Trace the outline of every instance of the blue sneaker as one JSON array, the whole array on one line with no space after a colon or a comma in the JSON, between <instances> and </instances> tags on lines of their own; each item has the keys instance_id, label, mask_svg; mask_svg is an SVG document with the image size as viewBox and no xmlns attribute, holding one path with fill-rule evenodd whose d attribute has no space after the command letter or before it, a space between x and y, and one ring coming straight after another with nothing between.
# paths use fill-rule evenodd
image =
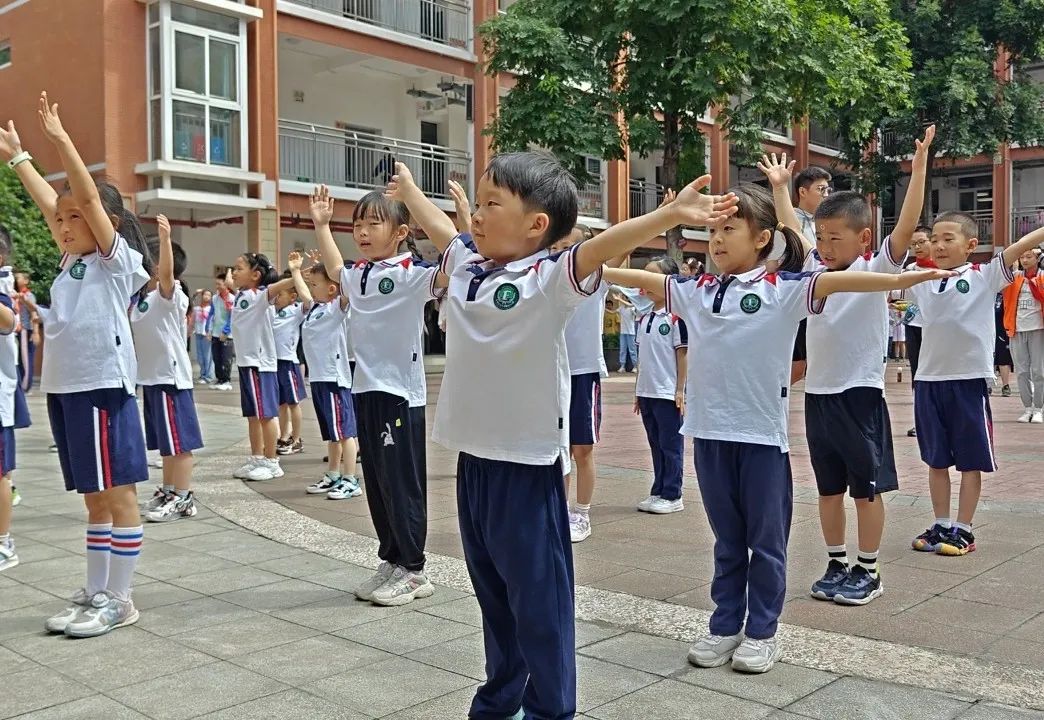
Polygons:
<instances>
[{"instance_id":1,"label":"blue sneaker","mask_svg":"<svg viewBox=\"0 0 1044 720\"><path fill-rule=\"evenodd\" d=\"M933 525L914 539L912 543L913 549L924 552L936 552L942 541L950 535L951 531L950 529L934 523Z\"/></svg>"},{"instance_id":2,"label":"blue sneaker","mask_svg":"<svg viewBox=\"0 0 1044 720\"><path fill-rule=\"evenodd\" d=\"M846 565L837 560L831 559L824 576L813 584L811 591L811 596L816 599L825 600L832 600L840 587L844 583L849 579L849 571Z\"/></svg>"},{"instance_id":3,"label":"blue sneaker","mask_svg":"<svg viewBox=\"0 0 1044 720\"><path fill-rule=\"evenodd\" d=\"M880 578L880 574L873 576L863 566L857 565L849 573L848 580L839 587L833 599L836 603L846 605L864 605L883 594L883 585Z\"/></svg>"}]
</instances>

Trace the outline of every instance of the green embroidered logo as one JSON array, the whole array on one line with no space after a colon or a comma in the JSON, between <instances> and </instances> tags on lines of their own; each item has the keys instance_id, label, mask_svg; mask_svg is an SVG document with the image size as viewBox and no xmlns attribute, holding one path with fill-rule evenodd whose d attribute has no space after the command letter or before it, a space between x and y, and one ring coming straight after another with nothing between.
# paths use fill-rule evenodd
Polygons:
<instances>
[{"instance_id":1,"label":"green embroidered logo","mask_svg":"<svg viewBox=\"0 0 1044 720\"><path fill-rule=\"evenodd\" d=\"M665 322L660 324L658 330L661 335L665 336L670 334L671 330L670 325Z\"/></svg>"},{"instance_id":2,"label":"green embroidered logo","mask_svg":"<svg viewBox=\"0 0 1044 720\"><path fill-rule=\"evenodd\" d=\"M85 277L87 266L81 260L77 260L69 271L70 276L77 280L81 280Z\"/></svg>"},{"instance_id":3,"label":"green embroidered logo","mask_svg":"<svg viewBox=\"0 0 1044 720\"><path fill-rule=\"evenodd\" d=\"M242 309L246 309L249 305L249 301L245 299L244 299L240 301L239 306Z\"/></svg>"},{"instance_id":4,"label":"green embroidered logo","mask_svg":"<svg viewBox=\"0 0 1044 720\"><path fill-rule=\"evenodd\" d=\"M956 288L960 293L964 294L968 293L970 289L970 285L965 279L959 279L956 284Z\"/></svg>"},{"instance_id":5,"label":"green embroidered logo","mask_svg":"<svg viewBox=\"0 0 1044 720\"><path fill-rule=\"evenodd\" d=\"M378 288L379 292L386 295L391 293L394 288L394 281L390 278L384 278L379 281Z\"/></svg>"},{"instance_id":6,"label":"green embroidered logo","mask_svg":"<svg viewBox=\"0 0 1044 720\"><path fill-rule=\"evenodd\" d=\"M281 318L285 318L286 316L286 308L284 308L277 313Z\"/></svg>"},{"instance_id":7,"label":"green embroidered logo","mask_svg":"<svg viewBox=\"0 0 1044 720\"><path fill-rule=\"evenodd\" d=\"M755 313L761 308L762 302L761 298L755 294L751 293L750 294L744 295L740 303L740 307L743 312L749 314Z\"/></svg>"},{"instance_id":8,"label":"green embroidered logo","mask_svg":"<svg viewBox=\"0 0 1044 720\"><path fill-rule=\"evenodd\" d=\"M498 287L494 294L493 300L494 304L498 309L505 310L513 308L518 302L520 298L520 294L518 289L514 284L508 283L504 283Z\"/></svg>"},{"instance_id":9,"label":"green embroidered logo","mask_svg":"<svg viewBox=\"0 0 1044 720\"><path fill-rule=\"evenodd\" d=\"M148 311L149 305L146 300L143 299L138 302L137 308L140 313L144 313Z\"/></svg>"}]
</instances>

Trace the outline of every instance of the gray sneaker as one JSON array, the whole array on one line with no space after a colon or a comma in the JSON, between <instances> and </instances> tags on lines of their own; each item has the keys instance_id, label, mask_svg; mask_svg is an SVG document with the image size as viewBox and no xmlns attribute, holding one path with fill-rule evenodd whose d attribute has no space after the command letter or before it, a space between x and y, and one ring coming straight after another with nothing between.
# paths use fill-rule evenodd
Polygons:
<instances>
[{"instance_id":1,"label":"gray sneaker","mask_svg":"<svg viewBox=\"0 0 1044 720\"><path fill-rule=\"evenodd\" d=\"M71 604L62 611L46 620L45 623L45 629L51 633L64 633L67 625L75 619L86 607L90 605L91 599L83 587L74 593L71 598Z\"/></svg>"},{"instance_id":2,"label":"gray sneaker","mask_svg":"<svg viewBox=\"0 0 1044 720\"><path fill-rule=\"evenodd\" d=\"M690 663L699 667L710 668L722 666L730 661L743 640L743 635L739 634L732 636L721 636L709 634L696 642L690 649L687 657Z\"/></svg>"},{"instance_id":3,"label":"gray sneaker","mask_svg":"<svg viewBox=\"0 0 1044 720\"><path fill-rule=\"evenodd\" d=\"M424 574L410 571L397 566L393 574L386 583L373 592L371 600L374 604L391 607L405 605L418 598L426 598L434 594L434 587Z\"/></svg>"},{"instance_id":4,"label":"gray sneaker","mask_svg":"<svg viewBox=\"0 0 1044 720\"><path fill-rule=\"evenodd\" d=\"M157 487L153 495L145 504L142 509L143 513L148 513L157 510L163 506L166 502L167 494L162 487Z\"/></svg>"},{"instance_id":5,"label":"gray sneaker","mask_svg":"<svg viewBox=\"0 0 1044 720\"><path fill-rule=\"evenodd\" d=\"M387 562L381 562L378 567L376 573L354 591L355 596L360 600L368 601L372 600L374 591L386 584L394 573L395 567Z\"/></svg>"},{"instance_id":6,"label":"gray sneaker","mask_svg":"<svg viewBox=\"0 0 1044 720\"><path fill-rule=\"evenodd\" d=\"M732 670L748 673L764 673L771 669L780 658L782 653L781 647L775 637L763 640L757 640L745 637L733 655L732 660Z\"/></svg>"},{"instance_id":7,"label":"gray sneaker","mask_svg":"<svg viewBox=\"0 0 1044 720\"><path fill-rule=\"evenodd\" d=\"M164 503L159 507L145 514L146 519L151 522L167 522L181 518L190 518L195 516L198 511L194 501L194 494L190 491L184 498L174 493L164 497Z\"/></svg>"},{"instance_id":8,"label":"gray sneaker","mask_svg":"<svg viewBox=\"0 0 1044 720\"><path fill-rule=\"evenodd\" d=\"M6 541L0 541L0 571L7 570L15 567L19 564L19 560L13 540L9 539Z\"/></svg>"},{"instance_id":9,"label":"gray sneaker","mask_svg":"<svg viewBox=\"0 0 1044 720\"><path fill-rule=\"evenodd\" d=\"M66 625L65 634L70 637L82 638L99 636L107 633L114 629L135 623L139 618L139 614L131 600L121 601L106 590L95 595L91 600L90 606L86 608L73 620Z\"/></svg>"}]
</instances>

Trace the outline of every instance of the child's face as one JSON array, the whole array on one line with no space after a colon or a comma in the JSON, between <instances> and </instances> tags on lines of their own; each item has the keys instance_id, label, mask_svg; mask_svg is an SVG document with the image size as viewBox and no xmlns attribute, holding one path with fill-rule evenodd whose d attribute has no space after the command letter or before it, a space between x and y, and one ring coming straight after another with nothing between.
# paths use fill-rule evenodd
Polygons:
<instances>
[{"instance_id":1,"label":"child's face","mask_svg":"<svg viewBox=\"0 0 1044 720\"><path fill-rule=\"evenodd\" d=\"M662 292L643 290L642 294L651 299L657 308L665 304L665 298ZM660 274L664 274L658 263L654 262L649 262L644 268L645 271Z\"/></svg>"},{"instance_id":2,"label":"child's face","mask_svg":"<svg viewBox=\"0 0 1044 720\"><path fill-rule=\"evenodd\" d=\"M509 190L493 183L486 174L479 179L477 191L478 207L472 218L472 235L480 254L501 264L530 256L540 249L549 224L549 216L545 213L527 210L521 199Z\"/></svg>"},{"instance_id":3,"label":"child's face","mask_svg":"<svg viewBox=\"0 0 1044 720\"><path fill-rule=\"evenodd\" d=\"M258 284L260 273L250 267L249 263L243 255L237 258L232 270L232 277L237 287L242 288L255 288Z\"/></svg>"},{"instance_id":4,"label":"child's face","mask_svg":"<svg viewBox=\"0 0 1044 720\"><path fill-rule=\"evenodd\" d=\"M309 272L305 278L314 301L318 303L323 303L328 302L337 296L339 289L337 285L333 283L326 277L324 273L313 272Z\"/></svg>"},{"instance_id":5,"label":"child's face","mask_svg":"<svg viewBox=\"0 0 1044 720\"><path fill-rule=\"evenodd\" d=\"M205 290L202 294L201 298L203 305L209 305L211 302L213 297L211 292Z\"/></svg>"},{"instance_id":6,"label":"child's face","mask_svg":"<svg viewBox=\"0 0 1044 720\"><path fill-rule=\"evenodd\" d=\"M930 240L928 234L923 231L918 231L912 235L911 244L916 260L925 260L931 257L930 244Z\"/></svg>"},{"instance_id":7,"label":"child's face","mask_svg":"<svg viewBox=\"0 0 1044 720\"><path fill-rule=\"evenodd\" d=\"M224 278L216 278L214 284L215 292L219 294L228 289L227 288Z\"/></svg>"},{"instance_id":8,"label":"child's face","mask_svg":"<svg viewBox=\"0 0 1044 720\"><path fill-rule=\"evenodd\" d=\"M935 223L932 228L932 233L930 241L931 257L939 268L948 270L956 268L966 263L969 257L978 243L977 238L968 238L963 234L960 223L945 221Z\"/></svg>"},{"instance_id":9,"label":"child's face","mask_svg":"<svg viewBox=\"0 0 1044 720\"><path fill-rule=\"evenodd\" d=\"M1040 256L1039 252L1031 250L1022 254L1019 259L1020 266L1023 271L1028 271L1037 267Z\"/></svg>"},{"instance_id":10,"label":"child's face","mask_svg":"<svg viewBox=\"0 0 1044 720\"><path fill-rule=\"evenodd\" d=\"M710 251L715 264L723 274L737 274L747 272L762 264L758 253L770 243L771 233L767 230L759 230L748 220L732 216L717 223L711 230Z\"/></svg>"},{"instance_id":11,"label":"child's face","mask_svg":"<svg viewBox=\"0 0 1044 720\"><path fill-rule=\"evenodd\" d=\"M816 248L824 265L833 270L840 270L847 269L851 264L868 250L871 237L871 232L869 228L858 231L854 230L841 218L826 218L816 221Z\"/></svg>"},{"instance_id":12,"label":"child's face","mask_svg":"<svg viewBox=\"0 0 1044 720\"><path fill-rule=\"evenodd\" d=\"M392 257L397 254L398 248L409 232L409 227L405 225L395 225L391 219L380 220L375 214L369 213L353 222L353 237L361 254L371 261L383 260Z\"/></svg>"},{"instance_id":13,"label":"child's face","mask_svg":"<svg viewBox=\"0 0 1044 720\"><path fill-rule=\"evenodd\" d=\"M281 309L294 303L297 299L296 291L291 289L289 290L282 290L275 296L274 303L277 309Z\"/></svg>"},{"instance_id":14,"label":"child's face","mask_svg":"<svg viewBox=\"0 0 1044 720\"><path fill-rule=\"evenodd\" d=\"M97 242L83 214L72 197L67 195L58 197L56 219L58 228L59 240L63 252L76 255L85 255L97 251Z\"/></svg>"}]
</instances>

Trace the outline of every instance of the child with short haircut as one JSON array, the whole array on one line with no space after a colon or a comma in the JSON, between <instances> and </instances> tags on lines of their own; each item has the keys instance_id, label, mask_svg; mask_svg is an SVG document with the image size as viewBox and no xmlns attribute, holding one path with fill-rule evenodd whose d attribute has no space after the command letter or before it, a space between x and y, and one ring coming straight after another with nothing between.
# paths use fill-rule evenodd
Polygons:
<instances>
[{"instance_id":1,"label":"child with short haircut","mask_svg":"<svg viewBox=\"0 0 1044 720\"><path fill-rule=\"evenodd\" d=\"M149 249L158 259L155 273L131 312L131 321L138 361L138 385L142 388L147 450L158 450L162 458L163 484L146 507L146 519L153 523L195 517L197 510L191 487L193 451L204 447L194 402L192 368L185 341L189 300L179 280L187 265L187 257L181 246L172 244L170 222L164 215L157 215L159 241Z\"/></svg>"},{"instance_id":2,"label":"child with short haircut","mask_svg":"<svg viewBox=\"0 0 1044 720\"><path fill-rule=\"evenodd\" d=\"M309 371L313 404L319 424L322 439L328 443L327 456L328 469L322 478L305 489L308 494L326 494L330 500L348 499L363 494L356 474L357 440L356 419L351 394L352 385L347 346L348 300L340 291L339 285L328 278L323 263L317 263L302 273L302 257L295 252L290 254L288 263L306 316L302 330L302 344ZM332 215L332 199L311 208L312 215Z\"/></svg>"},{"instance_id":3,"label":"child with short haircut","mask_svg":"<svg viewBox=\"0 0 1044 720\"><path fill-rule=\"evenodd\" d=\"M51 288L52 303L44 322L47 350L44 357L42 387L48 394L48 411L66 487L83 495L87 513L87 586L74 594L71 606L44 622L48 631L76 637L93 637L136 622L139 616L131 598L131 582L142 544L142 530L135 485L148 479L143 433L134 394L137 371L128 311L150 276L151 261L137 218L124 208L119 189L107 184L96 185L58 117L58 106L49 104L45 93L41 95L38 114L44 135L55 145L69 180L70 194L58 196L31 164L29 154L22 151L13 123L0 132L0 159L10 162L42 213L62 254L61 269Z\"/></svg>"},{"instance_id":4,"label":"child with short haircut","mask_svg":"<svg viewBox=\"0 0 1044 720\"><path fill-rule=\"evenodd\" d=\"M234 298L230 268L215 274L215 289L211 303L211 315L208 322L208 334L211 339L211 350L215 379L214 390L231 391L231 368L234 357L231 320Z\"/></svg>"},{"instance_id":5,"label":"child with short haircut","mask_svg":"<svg viewBox=\"0 0 1044 720\"><path fill-rule=\"evenodd\" d=\"M28 427L27 410L19 381L18 362L18 344L15 331L18 325L18 319L12 298L5 293L0 295L0 571L11 569L20 563L10 531L14 501L13 473L16 464L15 427ZM0 266L6 265L12 249L11 238L6 228L0 224ZM18 418L21 413L25 418Z\"/></svg>"},{"instance_id":6,"label":"child with short haircut","mask_svg":"<svg viewBox=\"0 0 1044 720\"><path fill-rule=\"evenodd\" d=\"M1033 231L999 253L988 265L967 262L978 243L977 221L962 213L949 211L937 217L932 227L931 243L932 259L938 267L950 270L955 276L914 288L911 295L923 318L923 336L915 395L915 418L921 459L929 466L929 486L935 517L934 524L912 541L915 550L960 557L977 549L972 524L981 489L981 473L996 471L989 392L994 376L995 295L1014 281L1012 266L1022 254L1044 241L1044 228ZM950 466L962 474L956 522L950 522Z\"/></svg>"},{"instance_id":7,"label":"child with short haircut","mask_svg":"<svg viewBox=\"0 0 1044 720\"><path fill-rule=\"evenodd\" d=\"M298 355L298 347L301 337L301 326L304 320L305 309L294 286L279 292L274 298L272 324L276 347L279 400L279 437L277 441L277 455L289 455L303 452L302 427L302 410L300 404L307 396ZM282 280L294 279L289 269L282 274Z\"/></svg>"},{"instance_id":8,"label":"child with short haircut","mask_svg":"<svg viewBox=\"0 0 1044 720\"><path fill-rule=\"evenodd\" d=\"M400 605L433 595L434 589L424 572L427 527L425 418L426 386L423 358L424 305L436 297L434 284L437 268L399 250L400 245L412 242L407 207L375 191L358 200L353 212L353 237L365 260L346 266L330 230L327 210L313 214L323 265L330 280L338 283L351 308L351 325L356 361L352 392L359 423L359 438L370 513L380 543L378 553L381 562L374 576L355 590L356 597L382 605ZM312 196L312 207L328 207L332 217L332 200L325 185Z\"/></svg>"},{"instance_id":9,"label":"child with short haircut","mask_svg":"<svg viewBox=\"0 0 1044 720\"><path fill-rule=\"evenodd\" d=\"M915 391L915 382L919 364L920 351L922 340L922 321L918 307L907 298L908 302L903 321L906 325L907 355L910 367L911 381L911 392ZM913 261L905 267L904 271L913 270L923 267L934 267L930 253L930 228L923 225L918 225L915 230L911 242L911 248L913 252ZM916 437L916 427L911 427L907 432L907 437Z\"/></svg>"}]
</instances>

